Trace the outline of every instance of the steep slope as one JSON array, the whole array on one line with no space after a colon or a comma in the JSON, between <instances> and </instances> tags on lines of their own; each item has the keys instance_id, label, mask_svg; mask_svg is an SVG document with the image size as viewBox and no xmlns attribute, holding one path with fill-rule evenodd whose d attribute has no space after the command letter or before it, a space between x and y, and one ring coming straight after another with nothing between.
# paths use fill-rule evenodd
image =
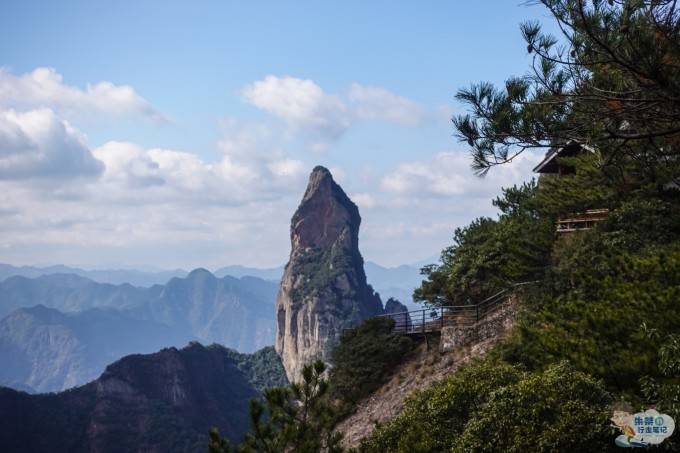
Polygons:
<instances>
[{"instance_id":1,"label":"steep slope","mask_svg":"<svg viewBox=\"0 0 680 453\"><path fill-rule=\"evenodd\" d=\"M174 330L169 327L152 321L135 319L121 311L96 309L73 313L65 313L39 305L31 308L23 308L15 311L0 321L0 357L7 366L0 368L0 384L34 392L44 392L59 391L91 381L101 374L107 364L131 353L149 353L168 346L182 346L193 338Z\"/></svg>"},{"instance_id":2,"label":"steep slope","mask_svg":"<svg viewBox=\"0 0 680 453\"><path fill-rule=\"evenodd\" d=\"M303 364L317 357L326 359L343 328L351 326L368 317L382 313L382 305L379 297L367 283L363 267L363 260L358 247L358 236L361 219L357 207L334 181L329 171L323 167L317 166L311 173L307 189L291 223L291 254L282 279L276 305L277 327L276 350L280 354L289 379L298 380Z\"/></svg>"},{"instance_id":3,"label":"steep slope","mask_svg":"<svg viewBox=\"0 0 680 453\"><path fill-rule=\"evenodd\" d=\"M336 427L337 432L343 434L343 445L348 448L355 448L374 431L376 423L386 423L401 412L408 398L450 375L463 364L473 359L484 356L491 347L503 339L509 330L505 330L492 337L468 346L460 347L453 351L440 351L436 343L428 348L424 342L420 345L419 349L396 368L387 382L370 395L359 402L355 410Z\"/></svg>"},{"instance_id":4,"label":"steep slope","mask_svg":"<svg viewBox=\"0 0 680 453\"><path fill-rule=\"evenodd\" d=\"M234 440L240 439L248 427L248 401L258 395L257 389L231 351L219 346L205 347L194 343L180 350L169 348L154 354L129 356L109 366L100 378L84 386L57 394L31 395L0 387L0 452L50 452L55 451L112 453L117 452L191 452L204 450L207 443L207 430L212 426L217 426L223 434ZM278 369L279 376L283 377L283 370L276 355L271 353L264 356L271 361L269 368Z\"/></svg>"}]
</instances>

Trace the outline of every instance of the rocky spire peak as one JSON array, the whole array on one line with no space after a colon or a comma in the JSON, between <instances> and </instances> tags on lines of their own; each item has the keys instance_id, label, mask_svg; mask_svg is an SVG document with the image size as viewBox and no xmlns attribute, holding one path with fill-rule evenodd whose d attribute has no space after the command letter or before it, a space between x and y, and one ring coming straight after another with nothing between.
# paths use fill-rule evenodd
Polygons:
<instances>
[{"instance_id":1,"label":"rocky spire peak","mask_svg":"<svg viewBox=\"0 0 680 453\"><path fill-rule=\"evenodd\" d=\"M345 240L353 243L347 245L356 249L358 255L358 233L361 220L357 206L350 199L343 190L334 180L329 170L321 166L316 166L310 175L307 188L300 204L292 219L291 226L291 237L293 241L293 248L300 247L326 247L337 239L346 230Z\"/></svg>"},{"instance_id":2,"label":"rocky spire peak","mask_svg":"<svg viewBox=\"0 0 680 453\"><path fill-rule=\"evenodd\" d=\"M366 282L362 258L357 245L361 218L357 207L334 180L329 170L318 165L313 169L303 198L291 221L291 254L282 279L277 300L277 332L276 349L281 356L290 381L298 380L304 364L316 358L327 359L343 328L351 326L366 318L382 312L382 305L378 296Z\"/></svg>"}]
</instances>

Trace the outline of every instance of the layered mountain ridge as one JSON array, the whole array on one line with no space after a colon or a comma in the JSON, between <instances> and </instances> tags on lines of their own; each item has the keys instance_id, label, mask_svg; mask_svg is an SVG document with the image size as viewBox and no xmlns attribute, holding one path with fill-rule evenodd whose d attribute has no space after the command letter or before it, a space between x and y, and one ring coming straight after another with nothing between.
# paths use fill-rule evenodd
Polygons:
<instances>
[{"instance_id":1,"label":"layered mountain ridge","mask_svg":"<svg viewBox=\"0 0 680 453\"><path fill-rule=\"evenodd\" d=\"M47 452L56 451L109 453L120 452L194 452L206 449L208 428L215 426L225 435L234 441L240 440L248 428L248 401L258 396L264 388L287 384L279 358L271 347L250 355L241 354L217 345L205 347L196 342L182 349L167 348L153 354L128 356L110 365L98 379L83 386L55 394L32 395L7 388L0 388L0 452Z\"/></svg>"},{"instance_id":2,"label":"layered mountain ridge","mask_svg":"<svg viewBox=\"0 0 680 453\"><path fill-rule=\"evenodd\" d=\"M30 391L57 391L83 384L97 377L107 364L128 354L152 352L164 347L185 345L188 341L199 340L208 343L219 343L242 352L251 352L274 343L274 306L277 288L275 283L251 277L234 278L230 277L217 278L204 269L197 269L184 278L173 278L165 285L156 285L150 288L97 283L76 275L58 274L29 279L22 277L12 277L0 283L0 314L7 315L0 320L0 362L11 364L0 371L0 384Z\"/></svg>"},{"instance_id":3,"label":"layered mountain ridge","mask_svg":"<svg viewBox=\"0 0 680 453\"><path fill-rule=\"evenodd\" d=\"M193 338L158 322L137 319L124 312L108 309L93 309L72 313L63 313L55 309L39 305L34 307L18 309L0 321L0 359L11 366L0 367L0 384L32 392L44 392L62 390L83 384L96 378L108 364L130 353L149 353L171 345L183 345Z\"/></svg>"}]
</instances>

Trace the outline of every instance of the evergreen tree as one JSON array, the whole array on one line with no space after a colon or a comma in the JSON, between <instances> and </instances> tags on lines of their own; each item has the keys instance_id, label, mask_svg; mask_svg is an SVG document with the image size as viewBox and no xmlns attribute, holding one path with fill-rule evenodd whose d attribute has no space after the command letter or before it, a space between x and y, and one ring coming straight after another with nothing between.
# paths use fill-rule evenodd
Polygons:
<instances>
[{"instance_id":1,"label":"evergreen tree","mask_svg":"<svg viewBox=\"0 0 680 453\"><path fill-rule=\"evenodd\" d=\"M480 83L457 92L457 98L469 105L472 113L455 117L453 121L460 138L471 145L475 171L484 175L492 166L506 163L527 149L563 146L573 139L602 153L602 166L612 168L632 165L638 177L646 182L660 186L670 182L679 183L680 123L680 18L675 0L540 0L557 22L561 34L557 37L544 32L538 22L526 22L520 27L529 53L533 54L533 64L529 75L508 79L504 88L497 88L489 83ZM610 171L608 175L613 178L622 172Z\"/></svg>"},{"instance_id":2,"label":"evergreen tree","mask_svg":"<svg viewBox=\"0 0 680 453\"><path fill-rule=\"evenodd\" d=\"M251 429L243 443L234 450L227 441L221 438L216 430L210 430L209 453L229 453L233 451L241 453L279 453L283 452L310 453L338 453L342 451L340 445L341 435L332 431L338 416L328 397L329 386L327 380L323 377L327 366L319 359L313 363L305 365L302 372L302 382L292 384L288 387L279 387L268 389L264 392L264 402L256 399L252 400L250 406Z\"/></svg>"},{"instance_id":3,"label":"evergreen tree","mask_svg":"<svg viewBox=\"0 0 680 453\"><path fill-rule=\"evenodd\" d=\"M479 218L466 227L455 229L454 244L441 252L441 265L431 265L421 269L426 278L414 294L414 299L434 306L476 303L516 283L536 280L542 276L548 263L548 256L554 235L553 217L541 213L537 199L538 187L535 180L522 185L503 190L503 195L492 203L501 210L498 220Z\"/></svg>"}]
</instances>

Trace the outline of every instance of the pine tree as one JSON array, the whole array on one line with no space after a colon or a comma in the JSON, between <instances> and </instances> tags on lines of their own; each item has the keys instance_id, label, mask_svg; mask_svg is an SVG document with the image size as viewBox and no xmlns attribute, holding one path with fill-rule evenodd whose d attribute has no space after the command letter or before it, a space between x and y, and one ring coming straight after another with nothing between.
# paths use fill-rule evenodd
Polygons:
<instances>
[{"instance_id":1,"label":"pine tree","mask_svg":"<svg viewBox=\"0 0 680 453\"><path fill-rule=\"evenodd\" d=\"M333 431L337 417L336 411L328 397L329 383L324 377L326 366L323 361L318 360L313 363L305 365L302 372L302 381L286 387L279 387L268 389L264 392L264 402L254 399L250 404L251 429L243 443L234 450L226 440L220 438L219 433L215 430L210 431L209 453L229 453L233 451L241 453L279 453L283 452L310 453L339 453L343 450L340 445L341 435Z\"/></svg>"},{"instance_id":2,"label":"pine tree","mask_svg":"<svg viewBox=\"0 0 680 453\"><path fill-rule=\"evenodd\" d=\"M470 106L471 114L458 115L453 121L460 138L470 145L476 172L483 174L494 166L509 162L527 149L563 146L573 139L602 153L602 168L613 168L632 164L638 177L658 186L680 182L680 33L680 16L675 0L540 0L556 21L561 34L557 36L545 33L538 22L527 22L520 26L528 51L534 58L528 75L509 78L502 89L484 82L458 92L457 98ZM617 171L609 171L608 176L617 176Z\"/></svg>"}]
</instances>

